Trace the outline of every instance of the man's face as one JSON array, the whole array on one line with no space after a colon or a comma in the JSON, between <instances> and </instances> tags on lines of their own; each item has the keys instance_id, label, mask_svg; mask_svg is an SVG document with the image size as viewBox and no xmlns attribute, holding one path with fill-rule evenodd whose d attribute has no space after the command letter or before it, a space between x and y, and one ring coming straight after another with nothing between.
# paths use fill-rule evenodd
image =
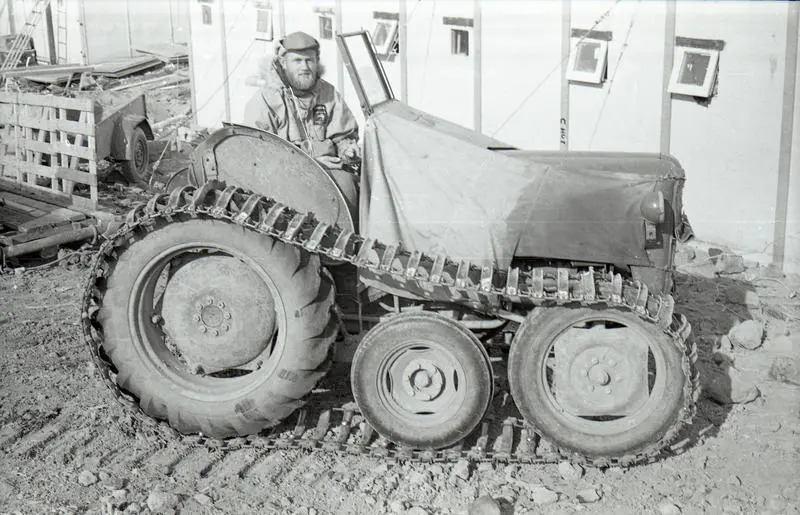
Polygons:
<instances>
[{"instance_id":1,"label":"man's face","mask_svg":"<svg viewBox=\"0 0 800 515\"><path fill-rule=\"evenodd\" d=\"M293 88L302 91L306 91L312 89L316 83L319 75L319 62L317 52L312 49L307 50L293 51L287 53L282 59L282 64L285 70L288 81Z\"/></svg>"}]
</instances>

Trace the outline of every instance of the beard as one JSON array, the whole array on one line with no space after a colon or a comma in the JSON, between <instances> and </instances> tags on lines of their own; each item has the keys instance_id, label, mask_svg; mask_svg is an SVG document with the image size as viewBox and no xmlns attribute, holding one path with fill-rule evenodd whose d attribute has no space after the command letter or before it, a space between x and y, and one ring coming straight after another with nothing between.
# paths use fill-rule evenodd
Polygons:
<instances>
[{"instance_id":1,"label":"beard","mask_svg":"<svg viewBox=\"0 0 800 515\"><path fill-rule=\"evenodd\" d=\"M312 90L319 79L324 74L324 69L323 65L319 64L316 71L309 71L293 73L286 73L286 77L291 87L296 90L306 92Z\"/></svg>"}]
</instances>

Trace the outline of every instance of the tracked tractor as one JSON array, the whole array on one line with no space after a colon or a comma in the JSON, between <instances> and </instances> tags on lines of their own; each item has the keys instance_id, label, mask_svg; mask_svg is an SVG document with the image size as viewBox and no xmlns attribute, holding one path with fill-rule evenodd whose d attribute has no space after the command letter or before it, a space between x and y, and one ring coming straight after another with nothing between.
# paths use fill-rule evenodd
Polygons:
<instances>
[{"instance_id":1,"label":"tracked tractor","mask_svg":"<svg viewBox=\"0 0 800 515\"><path fill-rule=\"evenodd\" d=\"M263 443L266 447L306 446L437 459L468 456L529 462L545 455L599 465L626 465L654 459L670 447L693 414L698 385L688 322L673 309L673 258L682 223L683 169L673 157L654 154L523 151L397 102L366 32L336 36L365 117L358 191L341 187L342 181L295 145L258 129L226 124L196 149L187 183L132 209L123 227L103 244L92 267L84 300L83 331L104 381L138 416L184 435L202 435L203 441ZM297 414L326 404L325 393L314 389L329 370L338 345L358 341L350 368L351 401L342 408L325 409L316 424Z\"/></svg>"}]
</instances>

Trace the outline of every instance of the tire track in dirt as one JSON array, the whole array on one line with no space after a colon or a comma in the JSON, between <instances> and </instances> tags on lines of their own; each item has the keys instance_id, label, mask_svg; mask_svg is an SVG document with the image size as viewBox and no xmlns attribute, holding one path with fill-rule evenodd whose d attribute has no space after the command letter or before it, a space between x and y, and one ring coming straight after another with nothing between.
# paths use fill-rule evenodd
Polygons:
<instances>
[{"instance_id":1,"label":"tire track in dirt","mask_svg":"<svg viewBox=\"0 0 800 515\"><path fill-rule=\"evenodd\" d=\"M30 431L26 431L24 435L14 443L11 450L16 455L30 458L36 456L46 445L60 436L76 417L72 414L66 414L62 413L54 419L45 419L44 424Z\"/></svg>"}]
</instances>

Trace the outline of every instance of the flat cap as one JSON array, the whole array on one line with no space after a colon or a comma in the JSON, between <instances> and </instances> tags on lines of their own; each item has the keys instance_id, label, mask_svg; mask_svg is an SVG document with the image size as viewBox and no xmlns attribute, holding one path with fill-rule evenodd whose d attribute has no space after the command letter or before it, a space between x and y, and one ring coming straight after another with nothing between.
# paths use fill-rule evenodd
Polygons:
<instances>
[{"instance_id":1,"label":"flat cap","mask_svg":"<svg viewBox=\"0 0 800 515\"><path fill-rule=\"evenodd\" d=\"M319 50L319 43L315 38L304 32L299 31L289 34L280 41L280 45L283 49L283 51L299 51L311 49L315 50Z\"/></svg>"}]
</instances>

